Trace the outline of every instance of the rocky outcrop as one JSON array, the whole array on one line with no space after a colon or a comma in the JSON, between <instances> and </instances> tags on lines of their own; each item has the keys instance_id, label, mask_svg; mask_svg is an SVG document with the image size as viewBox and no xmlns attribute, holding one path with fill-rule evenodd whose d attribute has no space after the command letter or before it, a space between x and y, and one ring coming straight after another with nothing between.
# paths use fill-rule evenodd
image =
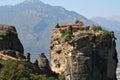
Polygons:
<instances>
[{"instance_id":1,"label":"rocky outcrop","mask_svg":"<svg viewBox=\"0 0 120 80\"><path fill-rule=\"evenodd\" d=\"M35 63L36 65L36 67L37 65L39 69L42 74L51 75L49 76L53 75L53 74L50 68L49 62L47 58L44 53L41 53L38 57Z\"/></svg>"},{"instance_id":2,"label":"rocky outcrop","mask_svg":"<svg viewBox=\"0 0 120 80\"><path fill-rule=\"evenodd\" d=\"M24 55L17 51L13 50L12 50L6 49L8 50L4 50L0 51L0 59L6 60L10 59L20 61L25 61L25 59L26 59Z\"/></svg>"},{"instance_id":3,"label":"rocky outcrop","mask_svg":"<svg viewBox=\"0 0 120 80\"><path fill-rule=\"evenodd\" d=\"M0 24L0 48L1 52L3 50L8 50L8 49L17 51L23 54L24 50L22 45L18 37L17 31L16 30L14 26L7 25L3 24Z\"/></svg>"},{"instance_id":4,"label":"rocky outcrop","mask_svg":"<svg viewBox=\"0 0 120 80\"><path fill-rule=\"evenodd\" d=\"M66 76L66 80L117 80L116 77L116 70L118 59L117 60L117 55L115 39L116 39L113 32L108 31L104 30L103 31L101 27L94 26L90 26L92 27L86 27L86 29L76 29L72 28L72 30L68 30L66 29L64 30L59 27L60 28L57 28L53 29L50 46L51 52L50 56L51 60L51 69L57 73L63 74ZM69 34L70 31L72 31L72 34Z\"/></svg>"},{"instance_id":5,"label":"rocky outcrop","mask_svg":"<svg viewBox=\"0 0 120 80\"><path fill-rule=\"evenodd\" d=\"M47 58L44 54L45 53L41 53L38 57L35 63L32 63L30 60L30 53L26 53L24 56L24 50L22 45L18 37L17 31L16 30L14 26L0 24L0 58L1 62L3 59L3 61L11 59L14 61L16 61L20 64L21 64L25 66L34 74L47 76L48 78L48 76L51 77L56 77L57 79L57 74L51 71L51 70L48 59ZM1 64L0 66L1 68Z\"/></svg>"}]
</instances>

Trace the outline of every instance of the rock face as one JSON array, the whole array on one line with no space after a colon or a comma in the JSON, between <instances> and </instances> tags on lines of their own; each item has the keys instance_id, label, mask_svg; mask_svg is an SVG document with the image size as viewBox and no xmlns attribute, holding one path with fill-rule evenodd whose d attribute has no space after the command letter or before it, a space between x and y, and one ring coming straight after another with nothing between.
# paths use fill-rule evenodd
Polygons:
<instances>
[{"instance_id":1,"label":"rock face","mask_svg":"<svg viewBox=\"0 0 120 80\"><path fill-rule=\"evenodd\" d=\"M50 68L49 62L47 58L44 54L45 53L41 53L38 57L35 64L37 65L40 70L41 73L44 74L48 75L52 75L52 72Z\"/></svg>"},{"instance_id":2,"label":"rock face","mask_svg":"<svg viewBox=\"0 0 120 80\"><path fill-rule=\"evenodd\" d=\"M24 51L23 47L18 37L18 35L14 26L7 25L3 24L0 24L0 48L1 52L3 50L8 50L8 49L17 51L21 53L25 52Z\"/></svg>"},{"instance_id":3,"label":"rock face","mask_svg":"<svg viewBox=\"0 0 120 80\"><path fill-rule=\"evenodd\" d=\"M64 74L66 78L66 80L117 80L116 77L116 73L117 61L118 63L116 48L115 50L116 45L115 40L114 33L109 31L103 30L99 27L93 26L89 27L85 27L88 28L84 30L79 29L71 30L73 31L72 35L70 35L67 29L63 31L61 28L56 28L54 29L52 34L50 46L51 52L50 56L51 60L52 70L56 72L57 73Z\"/></svg>"}]
</instances>

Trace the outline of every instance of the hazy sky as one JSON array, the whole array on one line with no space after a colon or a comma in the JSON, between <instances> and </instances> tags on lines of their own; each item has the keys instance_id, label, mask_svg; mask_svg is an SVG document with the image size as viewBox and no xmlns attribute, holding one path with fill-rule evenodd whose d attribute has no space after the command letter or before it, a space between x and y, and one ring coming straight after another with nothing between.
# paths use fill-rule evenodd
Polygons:
<instances>
[{"instance_id":1,"label":"hazy sky","mask_svg":"<svg viewBox=\"0 0 120 80\"><path fill-rule=\"evenodd\" d=\"M111 16L120 16L120 0L41 0L42 2L55 6L61 6L68 10L71 10L77 12L82 15L89 18L96 16L104 17ZM14 5L24 1L26 0L0 0L0 5L9 5L7 4L11 5Z\"/></svg>"}]
</instances>

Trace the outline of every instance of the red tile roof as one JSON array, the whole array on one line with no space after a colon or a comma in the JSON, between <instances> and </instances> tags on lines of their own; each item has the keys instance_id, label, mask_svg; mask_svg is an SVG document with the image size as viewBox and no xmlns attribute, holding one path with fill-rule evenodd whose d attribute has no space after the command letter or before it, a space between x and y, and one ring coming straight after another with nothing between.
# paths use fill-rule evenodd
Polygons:
<instances>
[{"instance_id":1,"label":"red tile roof","mask_svg":"<svg viewBox=\"0 0 120 80\"><path fill-rule=\"evenodd\" d=\"M61 30L65 30L69 27L72 26L70 27L78 29L81 28L85 28L87 26L84 26L83 22L78 22L80 23L72 24L61 24L59 25Z\"/></svg>"},{"instance_id":2,"label":"red tile roof","mask_svg":"<svg viewBox=\"0 0 120 80\"><path fill-rule=\"evenodd\" d=\"M64 27L73 26L83 26L80 24L62 24L58 26Z\"/></svg>"}]
</instances>

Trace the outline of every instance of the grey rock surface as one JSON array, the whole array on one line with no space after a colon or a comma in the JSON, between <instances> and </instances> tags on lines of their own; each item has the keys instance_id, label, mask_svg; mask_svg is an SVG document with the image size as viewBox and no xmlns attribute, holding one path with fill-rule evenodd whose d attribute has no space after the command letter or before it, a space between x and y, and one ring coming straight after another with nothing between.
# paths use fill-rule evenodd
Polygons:
<instances>
[{"instance_id":1,"label":"grey rock surface","mask_svg":"<svg viewBox=\"0 0 120 80\"><path fill-rule=\"evenodd\" d=\"M86 31L87 30L78 30L75 32L73 32L73 34L70 39L65 40L67 36L61 37L64 34L62 33L60 28L56 28L54 29L53 29L50 46L51 52L50 56L51 60L51 65L52 65L51 69L57 73L62 74L63 74L66 76L66 80L117 80L116 77L116 71L118 59L117 58L117 53L116 48L115 37L113 32L103 30L93 31L92 28L90 28Z\"/></svg>"},{"instance_id":2,"label":"grey rock surface","mask_svg":"<svg viewBox=\"0 0 120 80\"><path fill-rule=\"evenodd\" d=\"M24 53L24 49L23 46L20 41L18 37L18 36L17 32L14 26L12 26L4 24L0 24L0 50L5 50L9 49L19 51L20 53Z\"/></svg>"}]
</instances>

